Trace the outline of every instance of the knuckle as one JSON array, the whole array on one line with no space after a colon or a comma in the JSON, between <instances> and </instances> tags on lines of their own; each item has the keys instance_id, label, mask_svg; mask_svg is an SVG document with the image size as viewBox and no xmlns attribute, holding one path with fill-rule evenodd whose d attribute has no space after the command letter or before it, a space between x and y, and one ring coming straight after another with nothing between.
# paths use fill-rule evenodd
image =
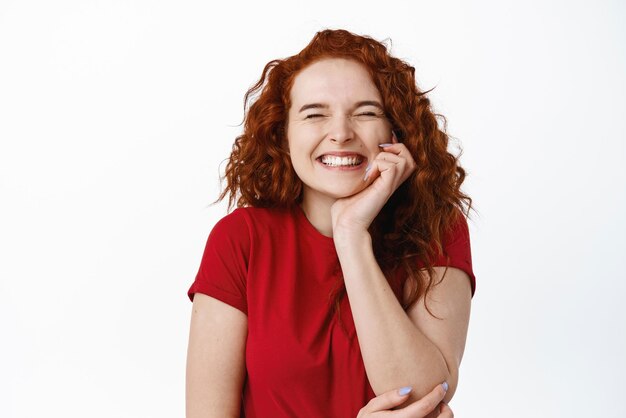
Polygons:
<instances>
[{"instance_id":1,"label":"knuckle","mask_svg":"<svg viewBox=\"0 0 626 418\"><path fill-rule=\"evenodd\" d=\"M385 392L377 396L377 399L381 399L387 401L394 399L394 393L392 389L391 391Z\"/></svg>"}]
</instances>

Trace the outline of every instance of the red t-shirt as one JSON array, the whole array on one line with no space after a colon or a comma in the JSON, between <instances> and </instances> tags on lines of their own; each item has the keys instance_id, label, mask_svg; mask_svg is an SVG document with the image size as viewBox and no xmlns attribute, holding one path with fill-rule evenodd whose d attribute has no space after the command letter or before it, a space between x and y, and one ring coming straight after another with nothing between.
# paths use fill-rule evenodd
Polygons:
<instances>
[{"instance_id":1,"label":"red t-shirt","mask_svg":"<svg viewBox=\"0 0 626 418\"><path fill-rule=\"evenodd\" d=\"M367 379L348 299L344 296L341 301L341 319L347 332L341 328L328 297L340 277L341 271L333 240L319 233L310 223L300 207L291 209L239 208L220 220L210 233L198 273L188 293L190 299L197 292L211 296L240 310L248 316L248 333L246 349L247 376L243 388L241 415L247 418L316 417L355 418L360 409L375 395ZM450 258L450 266L462 269L471 277L472 295L476 286L471 264L469 235L466 220L461 221L443 244ZM390 286L401 301L403 282L390 279ZM446 259L442 256L435 265L446 265Z\"/></svg>"}]
</instances>

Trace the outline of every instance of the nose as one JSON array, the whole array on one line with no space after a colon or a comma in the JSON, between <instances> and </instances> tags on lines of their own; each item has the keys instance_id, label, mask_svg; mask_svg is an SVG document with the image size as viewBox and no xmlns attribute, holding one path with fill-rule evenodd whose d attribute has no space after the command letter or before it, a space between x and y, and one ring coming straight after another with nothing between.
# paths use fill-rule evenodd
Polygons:
<instances>
[{"instance_id":1,"label":"nose","mask_svg":"<svg viewBox=\"0 0 626 418\"><path fill-rule=\"evenodd\" d=\"M339 144L350 141L354 137L354 133L351 125L351 121L346 117L338 117L334 119L329 129L328 136L331 141Z\"/></svg>"}]
</instances>

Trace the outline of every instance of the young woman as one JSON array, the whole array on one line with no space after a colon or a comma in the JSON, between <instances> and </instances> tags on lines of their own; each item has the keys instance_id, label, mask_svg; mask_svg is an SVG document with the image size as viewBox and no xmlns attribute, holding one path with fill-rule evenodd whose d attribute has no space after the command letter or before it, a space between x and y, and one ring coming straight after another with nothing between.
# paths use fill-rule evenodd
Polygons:
<instances>
[{"instance_id":1,"label":"young woman","mask_svg":"<svg viewBox=\"0 0 626 418\"><path fill-rule=\"evenodd\" d=\"M247 92L244 131L236 140L224 174L228 185L221 196L238 208L217 223L210 234L196 279L187 293L193 302L187 369L187 417L384 417L393 409L396 417L452 417L447 404L455 392L468 326L471 299L475 287L466 217L472 200L459 190L466 174L447 150L448 137L440 127L424 92L415 85L414 68L389 54L383 43L342 30L325 30L318 33L298 55L268 63L258 83Z\"/></svg>"}]
</instances>

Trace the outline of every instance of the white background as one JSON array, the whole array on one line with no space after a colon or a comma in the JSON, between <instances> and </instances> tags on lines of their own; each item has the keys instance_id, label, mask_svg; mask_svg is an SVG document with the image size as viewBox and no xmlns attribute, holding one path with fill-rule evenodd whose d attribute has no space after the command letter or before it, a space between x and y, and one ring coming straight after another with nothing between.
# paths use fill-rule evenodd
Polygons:
<instances>
[{"instance_id":1,"label":"white background","mask_svg":"<svg viewBox=\"0 0 626 418\"><path fill-rule=\"evenodd\" d=\"M477 212L470 223L477 286L459 389L451 404L458 417L625 417L626 409L622 399L626 369L626 277L624 271L626 224L626 121L626 7L621 1L479 1L287 2L129 1L1 1L0 17L0 417L181 417L184 413L184 371L190 307L186 292L196 273L207 235L215 222L227 212L224 204L208 206L217 197L219 168L240 128L244 91L258 79L265 62L297 53L319 29L340 28L393 41L393 54L414 64L421 88L437 87L430 95L437 111L448 117L450 133L464 149L461 160L469 175L464 188L474 199Z\"/></svg>"}]
</instances>

